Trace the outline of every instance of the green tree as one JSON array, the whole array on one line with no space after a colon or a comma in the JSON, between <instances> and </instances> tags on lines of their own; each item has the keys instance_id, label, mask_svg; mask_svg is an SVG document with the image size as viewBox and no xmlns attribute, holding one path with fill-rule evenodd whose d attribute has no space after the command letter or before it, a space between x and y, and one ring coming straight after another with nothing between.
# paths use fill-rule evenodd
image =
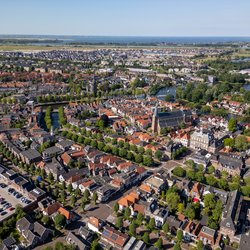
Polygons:
<instances>
[{"instance_id":1,"label":"green tree","mask_svg":"<svg viewBox=\"0 0 250 250\"><path fill-rule=\"evenodd\" d=\"M134 236L135 238L136 234L136 225L134 221L130 224L129 228L129 232L130 236Z\"/></svg>"},{"instance_id":2,"label":"green tree","mask_svg":"<svg viewBox=\"0 0 250 250\"><path fill-rule=\"evenodd\" d=\"M177 250L182 250L181 247L181 246L180 242L177 242L174 246L174 248L172 249Z\"/></svg>"},{"instance_id":3,"label":"green tree","mask_svg":"<svg viewBox=\"0 0 250 250\"><path fill-rule=\"evenodd\" d=\"M116 202L114 205L114 211L116 214L119 210L119 204Z\"/></svg>"},{"instance_id":4,"label":"green tree","mask_svg":"<svg viewBox=\"0 0 250 250\"><path fill-rule=\"evenodd\" d=\"M202 241L200 239L197 243L197 250L203 250L204 249L204 245Z\"/></svg>"},{"instance_id":5,"label":"green tree","mask_svg":"<svg viewBox=\"0 0 250 250\"><path fill-rule=\"evenodd\" d=\"M98 196L96 192L94 192L93 195L92 199L94 203L95 206L98 199Z\"/></svg>"},{"instance_id":6,"label":"green tree","mask_svg":"<svg viewBox=\"0 0 250 250\"><path fill-rule=\"evenodd\" d=\"M179 177L184 177L186 174L186 172L182 167L178 166L173 169L173 174Z\"/></svg>"},{"instance_id":7,"label":"green tree","mask_svg":"<svg viewBox=\"0 0 250 250\"><path fill-rule=\"evenodd\" d=\"M143 160L143 158L141 154L136 154L135 157L135 162L137 163L141 163Z\"/></svg>"},{"instance_id":8,"label":"green tree","mask_svg":"<svg viewBox=\"0 0 250 250\"><path fill-rule=\"evenodd\" d=\"M218 182L216 178L214 176L210 175L206 177L206 181L208 185L215 187L217 186Z\"/></svg>"},{"instance_id":9,"label":"green tree","mask_svg":"<svg viewBox=\"0 0 250 250\"><path fill-rule=\"evenodd\" d=\"M44 215L41 220L44 225L48 225L50 221L50 217L46 215Z\"/></svg>"},{"instance_id":10,"label":"green tree","mask_svg":"<svg viewBox=\"0 0 250 250\"><path fill-rule=\"evenodd\" d=\"M224 190L228 190L229 186L228 182L225 178L221 178L218 183L219 187Z\"/></svg>"},{"instance_id":11,"label":"green tree","mask_svg":"<svg viewBox=\"0 0 250 250\"><path fill-rule=\"evenodd\" d=\"M51 184L54 180L54 177L52 173L50 172L49 171L48 178L48 179Z\"/></svg>"},{"instance_id":12,"label":"green tree","mask_svg":"<svg viewBox=\"0 0 250 250\"><path fill-rule=\"evenodd\" d=\"M153 165L154 163L154 162L151 156L144 156L143 159L143 163L144 165L149 167Z\"/></svg>"},{"instance_id":13,"label":"green tree","mask_svg":"<svg viewBox=\"0 0 250 250\"><path fill-rule=\"evenodd\" d=\"M81 207L83 214L85 212L86 204L87 203L83 202L81 203Z\"/></svg>"},{"instance_id":14,"label":"green tree","mask_svg":"<svg viewBox=\"0 0 250 250\"><path fill-rule=\"evenodd\" d=\"M209 194L205 195L204 200L204 204L206 209L211 210L215 208L216 204L216 202L215 195L211 193L212 194Z\"/></svg>"},{"instance_id":15,"label":"green tree","mask_svg":"<svg viewBox=\"0 0 250 250\"><path fill-rule=\"evenodd\" d=\"M224 146L227 147L233 148L235 144L235 142L233 138L228 138L224 139Z\"/></svg>"},{"instance_id":16,"label":"green tree","mask_svg":"<svg viewBox=\"0 0 250 250\"><path fill-rule=\"evenodd\" d=\"M123 217L121 216L117 218L116 227L120 230L123 226Z\"/></svg>"},{"instance_id":17,"label":"green tree","mask_svg":"<svg viewBox=\"0 0 250 250\"><path fill-rule=\"evenodd\" d=\"M155 157L159 160L161 160L163 155L163 152L159 150L158 149L155 153Z\"/></svg>"},{"instance_id":18,"label":"green tree","mask_svg":"<svg viewBox=\"0 0 250 250\"><path fill-rule=\"evenodd\" d=\"M196 214L195 210L193 206L188 206L187 210L186 208L185 214L190 220L194 220L196 216Z\"/></svg>"},{"instance_id":19,"label":"green tree","mask_svg":"<svg viewBox=\"0 0 250 250\"><path fill-rule=\"evenodd\" d=\"M211 166L208 167L207 171L210 175L211 174L215 172L215 167L211 165Z\"/></svg>"},{"instance_id":20,"label":"green tree","mask_svg":"<svg viewBox=\"0 0 250 250\"><path fill-rule=\"evenodd\" d=\"M180 242L182 242L183 238L183 231L182 230L178 230L177 233L177 240Z\"/></svg>"},{"instance_id":21,"label":"green tree","mask_svg":"<svg viewBox=\"0 0 250 250\"><path fill-rule=\"evenodd\" d=\"M131 214L131 210L128 206L125 210L125 211L124 215L127 220L130 218Z\"/></svg>"},{"instance_id":22,"label":"green tree","mask_svg":"<svg viewBox=\"0 0 250 250\"><path fill-rule=\"evenodd\" d=\"M86 201L88 201L90 196L90 193L88 189L85 189L83 196Z\"/></svg>"},{"instance_id":23,"label":"green tree","mask_svg":"<svg viewBox=\"0 0 250 250\"><path fill-rule=\"evenodd\" d=\"M138 146L138 153L143 154L144 154L145 150L141 145L139 148Z\"/></svg>"},{"instance_id":24,"label":"green tree","mask_svg":"<svg viewBox=\"0 0 250 250\"><path fill-rule=\"evenodd\" d=\"M155 219L154 218L150 218L150 220L148 224L148 226L149 230L153 231L155 228L156 224L155 223Z\"/></svg>"},{"instance_id":25,"label":"green tree","mask_svg":"<svg viewBox=\"0 0 250 250\"><path fill-rule=\"evenodd\" d=\"M70 183L67 188L67 191L70 193L72 193L73 188L71 183Z\"/></svg>"},{"instance_id":26,"label":"green tree","mask_svg":"<svg viewBox=\"0 0 250 250\"><path fill-rule=\"evenodd\" d=\"M179 203L178 206L178 211L179 213L183 213L185 208L184 203Z\"/></svg>"},{"instance_id":27,"label":"green tree","mask_svg":"<svg viewBox=\"0 0 250 250\"><path fill-rule=\"evenodd\" d=\"M248 149L249 148L249 144L247 140L246 136L242 135L238 135L235 140L235 148L240 151L244 151Z\"/></svg>"},{"instance_id":28,"label":"green tree","mask_svg":"<svg viewBox=\"0 0 250 250\"><path fill-rule=\"evenodd\" d=\"M231 118L228 123L228 130L232 132L235 132L237 129L237 120L233 118Z\"/></svg>"},{"instance_id":29,"label":"green tree","mask_svg":"<svg viewBox=\"0 0 250 250\"><path fill-rule=\"evenodd\" d=\"M177 210L178 205L180 202L180 198L179 194L178 194L175 192L169 192L171 193L167 193L166 198L167 203L170 209L170 211L174 211Z\"/></svg>"},{"instance_id":30,"label":"green tree","mask_svg":"<svg viewBox=\"0 0 250 250\"><path fill-rule=\"evenodd\" d=\"M77 200L78 199L74 196L76 195L72 195L70 201L72 207L74 207Z\"/></svg>"},{"instance_id":31,"label":"green tree","mask_svg":"<svg viewBox=\"0 0 250 250\"><path fill-rule=\"evenodd\" d=\"M55 224L56 228L60 229L64 227L66 223L66 218L65 216L61 214L57 214L54 219Z\"/></svg>"},{"instance_id":32,"label":"green tree","mask_svg":"<svg viewBox=\"0 0 250 250\"><path fill-rule=\"evenodd\" d=\"M143 242L148 245L150 244L150 240L149 233L147 232L145 232L142 237Z\"/></svg>"},{"instance_id":33,"label":"green tree","mask_svg":"<svg viewBox=\"0 0 250 250\"><path fill-rule=\"evenodd\" d=\"M170 229L170 227L168 223L164 223L163 227L162 228L165 234L169 233Z\"/></svg>"},{"instance_id":34,"label":"green tree","mask_svg":"<svg viewBox=\"0 0 250 250\"><path fill-rule=\"evenodd\" d=\"M66 195L67 196L65 191L63 190L61 190L60 195L61 201L64 203L66 199Z\"/></svg>"},{"instance_id":35,"label":"green tree","mask_svg":"<svg viewBox=\"0 0 250 250\"><path fill-rule=\"evenodd\" d=\"M143 214L139 212L137 215L137 220L136 220L138 225L140 226L142 223L144 219L144 215Z\"/></svg>"},{"instance_id":36,"label":"green tree","mask_svg":"<svg viewBox=\"0 0 250 250\"><path fill-rule=\"evenodd\" d=\"M98 241L98 239L97 239L93 241L92 240L91 246L91 250L101 250L102 249Z\"/></svg>"},{"instance_id":37,"label":"green tree","mask_svg":"<svg viewBox=\"0 0 250 250\"><path fill-rule=\"evenodd\" d=\"M163 241L161 237L156 241L155 246L156 247L158 247L156 248L160 250L163 249Z\"/></svg>"}]
</instances>

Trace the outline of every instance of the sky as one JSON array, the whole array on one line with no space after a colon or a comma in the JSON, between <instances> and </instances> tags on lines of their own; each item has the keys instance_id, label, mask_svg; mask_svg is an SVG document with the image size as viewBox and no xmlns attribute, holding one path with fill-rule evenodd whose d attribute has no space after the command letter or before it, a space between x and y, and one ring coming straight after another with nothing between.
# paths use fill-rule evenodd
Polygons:
<instances>
[{"instance_id":1,"label":"sky","mask_svg":"<svg viewBox=\"0 0 250 250\"><path fill-rule=\"evenodd\" d=\"M21 34L54 35L118 36L250 36L250 0L0 0L0 34Z\"/></svg>"}]
</instances>

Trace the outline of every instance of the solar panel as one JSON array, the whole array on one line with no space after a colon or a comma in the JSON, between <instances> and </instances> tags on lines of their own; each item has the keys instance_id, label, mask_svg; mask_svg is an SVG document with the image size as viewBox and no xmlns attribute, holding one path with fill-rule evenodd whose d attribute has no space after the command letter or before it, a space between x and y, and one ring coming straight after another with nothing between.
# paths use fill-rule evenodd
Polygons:
<instances>
[{"instance_id":1,"label":"solar panel","mask_svg":"<svg viewBox=\"0 0 250 250\"><path fill-rule=\"evenodd\" d=\"M110 233L109 231L104 230L102 234L107 237L109 237Z\"/></svg>"},{"instance_id":2,"label":"solar panel","mask_svg":"<svg viewBox=\"0 0 250 250\"><path fill-rule=\"evenodd\" d=\"M118 237L118 235L114 234L112 234L111 237L111 239L116 240Z\"/></svg>"}]
</instances>

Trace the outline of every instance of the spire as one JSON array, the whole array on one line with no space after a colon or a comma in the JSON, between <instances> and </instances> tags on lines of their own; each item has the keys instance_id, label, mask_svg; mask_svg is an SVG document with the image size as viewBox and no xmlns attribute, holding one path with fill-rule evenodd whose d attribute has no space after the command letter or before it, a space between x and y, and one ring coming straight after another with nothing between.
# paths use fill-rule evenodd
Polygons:
<instances>
[{"instance_id":1,"label":"spire","mask_svg":"<svg viewBox=\"0 0 250 250\"><path fill-rule=\"evenodd\" d=\"M157 103L154 109L154 116L156 117L158 114L158 103Z\"/></svg>"}]
</instances>

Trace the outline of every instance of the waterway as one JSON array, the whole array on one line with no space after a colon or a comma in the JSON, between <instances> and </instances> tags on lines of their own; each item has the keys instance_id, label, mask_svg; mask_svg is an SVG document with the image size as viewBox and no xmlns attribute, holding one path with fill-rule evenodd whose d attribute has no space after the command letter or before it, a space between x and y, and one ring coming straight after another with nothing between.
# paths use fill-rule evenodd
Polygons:
<instances>
[{"instance_id":1,"label":"waterway","mask_svg":"<svg viewBox=\"0 0 250 250\"><path fill-rule=\"evenodd\" d=\"M60 127L59 116L58 112L52 112L51 114L53 129L61 128ZM42 112L38 114L38 119L40 127L48 131L48 129L45 122L45 112Z\"/></svg>"},{"instance_id":2,"label":"waterway","mask_svg":"<svg viewBox=\"0 0 250 250\"><path fill-rule=\"evenodd\" d=\"M173 98L176 98L176 87L170 86L172 87L165 87L159 90L157 94L156 95L157 98L161 100L165 100L165 99L167 95L171 95L175 97Z\"/></svg>"},{"instance_id":3,"label":"waterway","mask_svg":"<svg viewBox=\"0 0 250 250\"><path fill-rule=\"evenodd\" d=\"M248 91L250 91L250 84L247 84L243 86L244 89Z\"/></svg>"}]
</instances>

